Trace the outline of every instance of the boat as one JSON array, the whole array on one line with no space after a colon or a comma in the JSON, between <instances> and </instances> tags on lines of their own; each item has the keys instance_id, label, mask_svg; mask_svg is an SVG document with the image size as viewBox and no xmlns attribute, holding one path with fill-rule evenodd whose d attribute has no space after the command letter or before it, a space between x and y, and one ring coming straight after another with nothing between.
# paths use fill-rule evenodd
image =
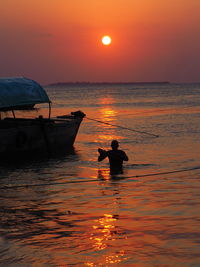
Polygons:
<instances>
[{"instance_id":1,"label":"boat","mask_svg":"<svg viewBox=\"0 0 200 267\"><path fill-rule=\"evenodd\" d=\"M45 154L50 155L61 151L68 151L72 149L81 123L85 115L82 111L76 111L69 114L51 118L51 109L52 103L43 87L33 79L17 77L18 78L0 78L0 154L0 158L14 158ZM41 104L44 105L48 104L48 113L45 117L41 115L37 117L31 118L24 116L25 112L35 109L35 105ZM23 113L22 117L15 116L19 109Z\"/></svg>"}]
</instances>

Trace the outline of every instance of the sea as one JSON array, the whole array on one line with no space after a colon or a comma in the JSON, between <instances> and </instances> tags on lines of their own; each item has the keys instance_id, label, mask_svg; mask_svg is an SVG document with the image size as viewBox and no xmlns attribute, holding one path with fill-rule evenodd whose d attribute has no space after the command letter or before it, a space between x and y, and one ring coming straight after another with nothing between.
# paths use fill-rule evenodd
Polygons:
<instances>
[{"instance_id":1,"label":"sea","mask_svg":"<svg viewBox=\"0 0 200 267\"><path fill-rule=\"evenodd\" d=\"M44 86L52 102L52 116L64 115L77 110L83 111L86 115L82 122L74 145L74 149L63 154L41 158L39 154L35 159L0 163L0 267L35 267L100 266L177 267L200 267L200 99L200 84L155 83L94 83L76 83L74 84L57 84ZM98 148L110 149L110 144L113 139L119 140L120 149L125 151L129 158L129 162L124 162L124 169L122 174L110 175L108 160L98 162ZM43 105L36 113L48 113L47 107Z\"/></svg>"}]
</instances>

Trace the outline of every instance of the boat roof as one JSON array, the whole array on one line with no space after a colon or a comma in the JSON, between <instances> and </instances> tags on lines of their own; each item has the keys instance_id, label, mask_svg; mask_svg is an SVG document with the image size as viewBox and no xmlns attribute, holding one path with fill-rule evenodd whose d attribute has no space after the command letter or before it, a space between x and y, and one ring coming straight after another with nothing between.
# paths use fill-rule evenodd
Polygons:
<instances>
[{"instance_id":1,"label":"boat roof","mask_svg":"<svg viewBox=\"0 0 200 267\"><path fill-rule=\"evenodd\" d=\"M1 111L5 111L19 109L28 109L32 108L36 104L45 103L49 103L51 102L46 92L42 86L33 80L26 78L17 77L15 78L0 78L0 109Z\"/></svg>"}]
</instances>

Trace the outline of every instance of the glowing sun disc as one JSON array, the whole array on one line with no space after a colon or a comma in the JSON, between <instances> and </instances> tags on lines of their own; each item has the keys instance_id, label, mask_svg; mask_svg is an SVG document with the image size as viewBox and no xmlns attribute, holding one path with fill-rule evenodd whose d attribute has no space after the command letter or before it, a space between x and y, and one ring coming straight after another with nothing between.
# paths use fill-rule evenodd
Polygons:
<instances>
[{"instance_id":1,"label":"glowing sun disc","mask_svg":"<svg viewBox=\"0 0 200 267\"><path fill-rule=\"evenodd\" d=\"M103 36L102 41L103 45L110 45L112 40L110 36Z\"/></svg>"}]
</instances>

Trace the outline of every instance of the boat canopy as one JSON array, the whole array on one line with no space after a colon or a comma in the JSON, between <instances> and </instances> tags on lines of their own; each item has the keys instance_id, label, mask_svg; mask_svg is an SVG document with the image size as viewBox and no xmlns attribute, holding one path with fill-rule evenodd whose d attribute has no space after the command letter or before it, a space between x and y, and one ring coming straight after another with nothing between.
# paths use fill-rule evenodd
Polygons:
<instances>
[{"instance_id":1,"label":"boat canopy","mask_svg":"<svg viewBox=\"0 0 200 267\"><path fill-rule=\"evenodd\" d=\"M49 103L51 102L47 94L40 84L30 79L26 78L0 78L0 111L5 111L21 109L29 109L33 108L35 104L45 103Z\"/></svg>"}]
</instances>

